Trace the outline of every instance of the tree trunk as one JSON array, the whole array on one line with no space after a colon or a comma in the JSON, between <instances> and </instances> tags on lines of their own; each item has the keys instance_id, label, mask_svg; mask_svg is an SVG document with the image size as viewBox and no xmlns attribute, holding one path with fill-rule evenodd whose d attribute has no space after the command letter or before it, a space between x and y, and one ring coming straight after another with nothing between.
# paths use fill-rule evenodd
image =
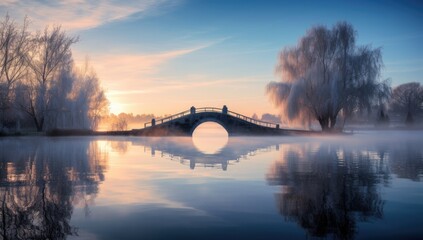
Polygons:
<instances>
[{"instance_id":1,"label":"tree trunk","mask_svg":"<svg viewBox=\"0 0 423 240\"><path fill-rule=\"evenodd\" d=\"M44 122L44 117L42 117L40 121L38 120L36 116L33 116L34 121L37 131L37 132L41 132L43 128Z\"/></svg>"},{"instance_id":2,"label":"tree trunk","mask_svg":"<svg viewBox=\"0 0 423 240\"><path fill-rule=\"evenodd\" d=\"M322 132L327 132L329 129L329 119L326 117L320 117L322 118L318 118L318 120L322 130Z\"/></svg>"},{"instance_id":3,"label":"tree trunk","mask_svg":"<svg viewBox=\"0 0 423 240\"><path fill-rule=\"evenodd\" d=\"M7 230L6 215L6 192L4 192L2 204L2 223L3 221L2 228L2 235L3 239L7 240L8 238L7 234Z\"/></svg>"},{"instance_id":4,"label":"tree trunk","mask_svg":"<svg viewBox=\"0 0 423 240\"><path fill-rule=\"evenodd\" d=\"M406 124L408 125L412 125L414 121L413 115L412 115L411 111L408 111L407 113L406 120Z\"/></svg>"},{"instance_id":5,"label":"tree trunk","mask_svg":"<svg viewBox=\"0 0 423 240\"><path fill-rule=\"evenodd\" d=\"M330 127L329 125L330 130L333 130L336 124L337 118L337 116L331 116L330 119Z\"/></svg>"}]
</instances>

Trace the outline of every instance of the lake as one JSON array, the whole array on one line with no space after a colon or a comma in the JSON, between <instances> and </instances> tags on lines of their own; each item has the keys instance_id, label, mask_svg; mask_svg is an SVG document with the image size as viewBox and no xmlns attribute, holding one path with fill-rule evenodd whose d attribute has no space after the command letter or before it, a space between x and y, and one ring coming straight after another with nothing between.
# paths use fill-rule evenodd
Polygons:
<instances>
[{"instance_id":1,"label":"lake","mask_svg":"<svg viewBox=\"0 0 423 240\"><path fill-rule=\"evenodd\" d=\"M122 137L15 137L0 138L0 214L1 220L0 239L235 239L303 239L317 237L343 239L423 239L423 131L368 131L346 136L323 136L199 138L170 137L164 138Z\"/></svg>"}]
</instances>

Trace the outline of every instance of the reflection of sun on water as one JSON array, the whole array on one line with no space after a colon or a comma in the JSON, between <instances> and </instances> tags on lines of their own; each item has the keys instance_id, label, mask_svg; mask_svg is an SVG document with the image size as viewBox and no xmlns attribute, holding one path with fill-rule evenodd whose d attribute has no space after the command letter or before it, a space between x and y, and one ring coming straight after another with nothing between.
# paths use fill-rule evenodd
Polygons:
<instances>
[{"instance_id":1,"label":"reflection of sun on water","mask_svg":"<svg viewBox=\"0 0 423 240\"><path fill-rule=\"evenodd\" d=\"M225 147L228 141L228 134L226 130L220 125L216 123L212 122L207 122L200 125L194 130L192 138L193 143L196 148L200 151L206 154L215 154L219 152L223 147Z\"/></svg>"}]
</instances>

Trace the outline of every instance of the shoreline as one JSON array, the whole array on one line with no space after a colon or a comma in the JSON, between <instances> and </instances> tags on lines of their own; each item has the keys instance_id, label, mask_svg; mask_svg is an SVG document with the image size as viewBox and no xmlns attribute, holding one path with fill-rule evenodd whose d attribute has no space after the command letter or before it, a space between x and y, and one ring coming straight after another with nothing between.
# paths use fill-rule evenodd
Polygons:
<instances>
[{"instance_id":1,"label":"shoreline","mask_svg":"<svg viewBox=\"0 0 423 240\"><path fill-rule=\"evenodd\" d=\"M119 131L97 131L82 129L55 129L53 130L40 132L32 131L24 132L26 131L9 133L4 132L0 132L0 137L14 137L35 136L33 137L42 136L52 137L69 136L112 136L157 137L169 137L186 136L188 135L173 133L175 134L140 134L140 130L136 129ZM410 127L378 128L370 128L366 127L362 128L346 128L341 131L336 131L326 132L311 130L302 130L294 129L296 130L285 129L278 134L247 134L233 135L233 137L245 136L246 137L258 137L297 136L334 135L352 135L357 132L364 131L416 131L423 130L422 125L417 127Z\"/></svg>"}]
</instances>

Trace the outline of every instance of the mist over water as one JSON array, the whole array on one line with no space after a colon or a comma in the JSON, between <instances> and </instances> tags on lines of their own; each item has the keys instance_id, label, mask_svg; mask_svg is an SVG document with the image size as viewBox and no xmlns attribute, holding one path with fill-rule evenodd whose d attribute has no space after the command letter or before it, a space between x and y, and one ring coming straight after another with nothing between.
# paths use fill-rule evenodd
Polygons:
<instances>
[{"instance_id":1,"label":"mist over water","mask_svg":"<svg viewBox=\"0 0 423 240\"><path fill-rule=\"evenodd\" d=\"M423 219L423 132L389 131L366 131L347 136L303 137L226 137L213 137L211 133L219 135L210 127L210 132L197 133L210 145L217 146L211 139L220 138L227 141L213 152L209 149L202 149L195 138L181 137L148 138L138 137L68 137L60 138L34 137L0 138L0 194L2 219L0 226L8 238L93 239L136 239L142 237L150 239L184 238L189 239L241 238L245 239L276 238L300 239L314 237L349 239L410 239L423 235L420 223Z\"/></svg>"}]
</instances>

